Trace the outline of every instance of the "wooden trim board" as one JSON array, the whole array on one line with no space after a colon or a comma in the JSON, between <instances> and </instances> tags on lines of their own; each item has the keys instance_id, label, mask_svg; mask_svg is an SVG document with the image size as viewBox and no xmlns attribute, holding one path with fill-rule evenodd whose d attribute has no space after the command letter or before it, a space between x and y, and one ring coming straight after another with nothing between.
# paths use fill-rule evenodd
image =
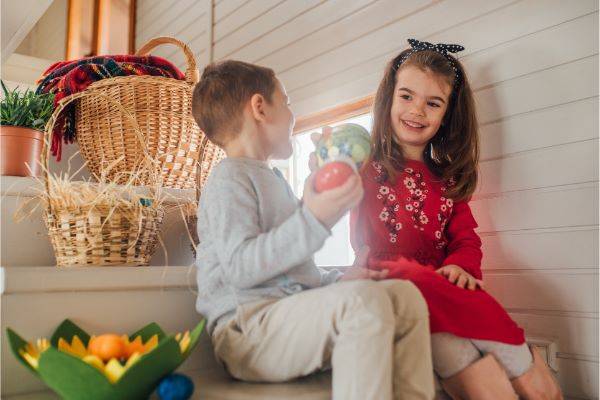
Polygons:
<instances>
[{"instance_id":1,"label":"wooden trim board","mask_svg":"<svg viewBox=\"0 0 600 400\"><path fill-rule=\"evenodd\" d=\"M297 134L308 130L313 129L354 117L371 111L374 99L374 95L370 95L355 101L331 108L312 114L297 118L293 134Z\"/></svg>"}]
</instances>

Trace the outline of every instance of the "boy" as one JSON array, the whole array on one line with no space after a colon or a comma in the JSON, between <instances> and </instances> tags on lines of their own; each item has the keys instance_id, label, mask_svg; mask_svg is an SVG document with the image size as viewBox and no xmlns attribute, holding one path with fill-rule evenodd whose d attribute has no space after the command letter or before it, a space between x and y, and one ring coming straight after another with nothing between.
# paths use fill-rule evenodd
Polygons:
<instances>
[{"instance_id":1,"label":"boy","mask_svg":"<svg viewBox=\"0 0 600 400\"><path fill-rule=\"evenodd\" d=\"M194 91L192 110L197 123L210 140L223 148L228 157L214 168L203 190L198 210L198 231L200 242L196 259L198 287L197 311L206 316L216 355L233 377L249 381L277 382L289 380L331 367L333 371L333 398L343 400L432 399L434 393L427 307L418 290L408 281L394 280L376 281L385 277L385 273L365 269L367 252L361 251L354 265L343 274L337 271L323 272L315 266L312 257L322 246L336 222L362 199L362 185L358 176L351 177L342 187L318 194L313 189L314 173L307 180L302 201L297 200L279 171L268 168L268 159L286 159L292 154L291 133L295 122L284 87L271 69L236 61L225 61L207 66Z\"/></svg>"}]
</instances>

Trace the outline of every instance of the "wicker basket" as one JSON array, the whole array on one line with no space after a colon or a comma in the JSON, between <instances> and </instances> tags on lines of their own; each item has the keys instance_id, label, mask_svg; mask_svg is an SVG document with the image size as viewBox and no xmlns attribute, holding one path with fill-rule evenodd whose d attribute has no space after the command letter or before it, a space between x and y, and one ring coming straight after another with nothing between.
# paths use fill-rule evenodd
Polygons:
<instances>
[{"instance_id":1,"label":"wicker basket","mask_svg":"<svg viewBox=\"0 0 600 400\"><path fill-rule=\"evenodd\" d=\"M163 217L163 213L161 209L148 208L140 213L128 208L124 208L113 210L109 207L97 206L90 207L85 206L74 209L55 209L46 213L45 221L54 250L57 266L61 267L70 266L147 266L158 245L158 233Z\"/></svg>"},{"instance_id":2,"label":"wicker basket","mask_svg":"<svg viewBox=\"0 0 600 400\"><path fill-rule=\"evenodd\" d=\"M115 207L110 207L105 204L83 204L79 206L53 206L51 201L47 201L47 207L44 214L44 219L55 254L57 266L141 266L148 265L151 257L155 251L159 242L158 236L164 213L160 205L144 207L131 202ZM46 126L42 163L44 167L46 196L50 197L52 193L51 180L49 175L50 139L56 119L65 106L72 101L85 99L91 93L81 92L62 101ZM136 126L133 116L114 100L106 98L107 102L114 102L116 107L127 117L139 136L143 135Z\"/></svg>"},{"instance_id":3,"label":"wicker basket","mask_svg":"<svg viewBox=\"0 0 600 400\"><path fill-rule=\"evenodd\" d=\"M195 187L197 166L202 152L216 152L219 148L208 141L203 141L204 136L191 115L192 94L193 88L199 79L199 74L193 54L187 45L173 38L167 37L159 37L149 41L138 51L136 55L146 55L157 46L164 44L172 44L181 48L187 58L186 81L156 76L128 76L105 79L94 83L84 90L91 95L81 99L75 104L75 129L82 156L88 162L89 170L97 176L109 165L120 157L124 157L113 171L134 170L145 157L139 137L134 133L131 124L104 95L116 100L134 115L135 120L142 131L145 144L151 158L155 160L159 170L160 186L183 189ZM153 184L149 176L141 176L138 185ZM110 179L115 177L109 174Z\"/></svg>"}]
</instances>

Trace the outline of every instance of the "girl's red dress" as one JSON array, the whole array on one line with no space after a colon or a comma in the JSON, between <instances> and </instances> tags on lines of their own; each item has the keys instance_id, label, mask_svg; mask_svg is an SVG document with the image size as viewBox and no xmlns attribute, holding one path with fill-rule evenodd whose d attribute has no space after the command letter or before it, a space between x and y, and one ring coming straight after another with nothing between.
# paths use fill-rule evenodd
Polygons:
<instances>
[{"instance_id":1,"label":"girl's red dress","mask_svg":"<svg viewBox=\"0 0 600 400\"><path fill-rule=\"evenodd\" d=\"M511 344L521 344L525 342L523 331L492 296L482 289L473 291L457 287L435 271L442 266L453 264L460 266L476 278L481 279L481 240L474 230L477 224L466 201L454 202L445 196L448 185L432 174L423 162L407 160L404 168L399 171L395 185L391 183L381 165L376 162L367 165L361 173L366 194L359 207L351 213L351 242L355 251L365 245L370 246L369 269L390 269L389 279L397 278L410 280L419 288L429 307L431 333L446 332L465 338L491 340Z\"/></svg>"}]
</instances>

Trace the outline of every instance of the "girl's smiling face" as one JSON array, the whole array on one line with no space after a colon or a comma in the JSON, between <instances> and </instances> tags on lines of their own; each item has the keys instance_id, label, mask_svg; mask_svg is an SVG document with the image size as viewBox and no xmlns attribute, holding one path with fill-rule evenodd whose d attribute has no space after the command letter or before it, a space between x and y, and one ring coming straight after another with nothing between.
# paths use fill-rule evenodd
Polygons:
<instances>
[{"instance_id":1,"label":"girl's smiling face","mask_svg":"<svg viewBox=\"0 0 600 400\"><path fill-rule=\"evenodd\" d=\"M406 158L416 158L421 159L423 150L428 143L430 139L434 137L441 125L448 106L449 98L452 88L444 78L429 71L425 71L409 65L400 69L396 75L396 81L390 115L392 125L396 142L401 145Z\"/></svg>"}]
</instances>

